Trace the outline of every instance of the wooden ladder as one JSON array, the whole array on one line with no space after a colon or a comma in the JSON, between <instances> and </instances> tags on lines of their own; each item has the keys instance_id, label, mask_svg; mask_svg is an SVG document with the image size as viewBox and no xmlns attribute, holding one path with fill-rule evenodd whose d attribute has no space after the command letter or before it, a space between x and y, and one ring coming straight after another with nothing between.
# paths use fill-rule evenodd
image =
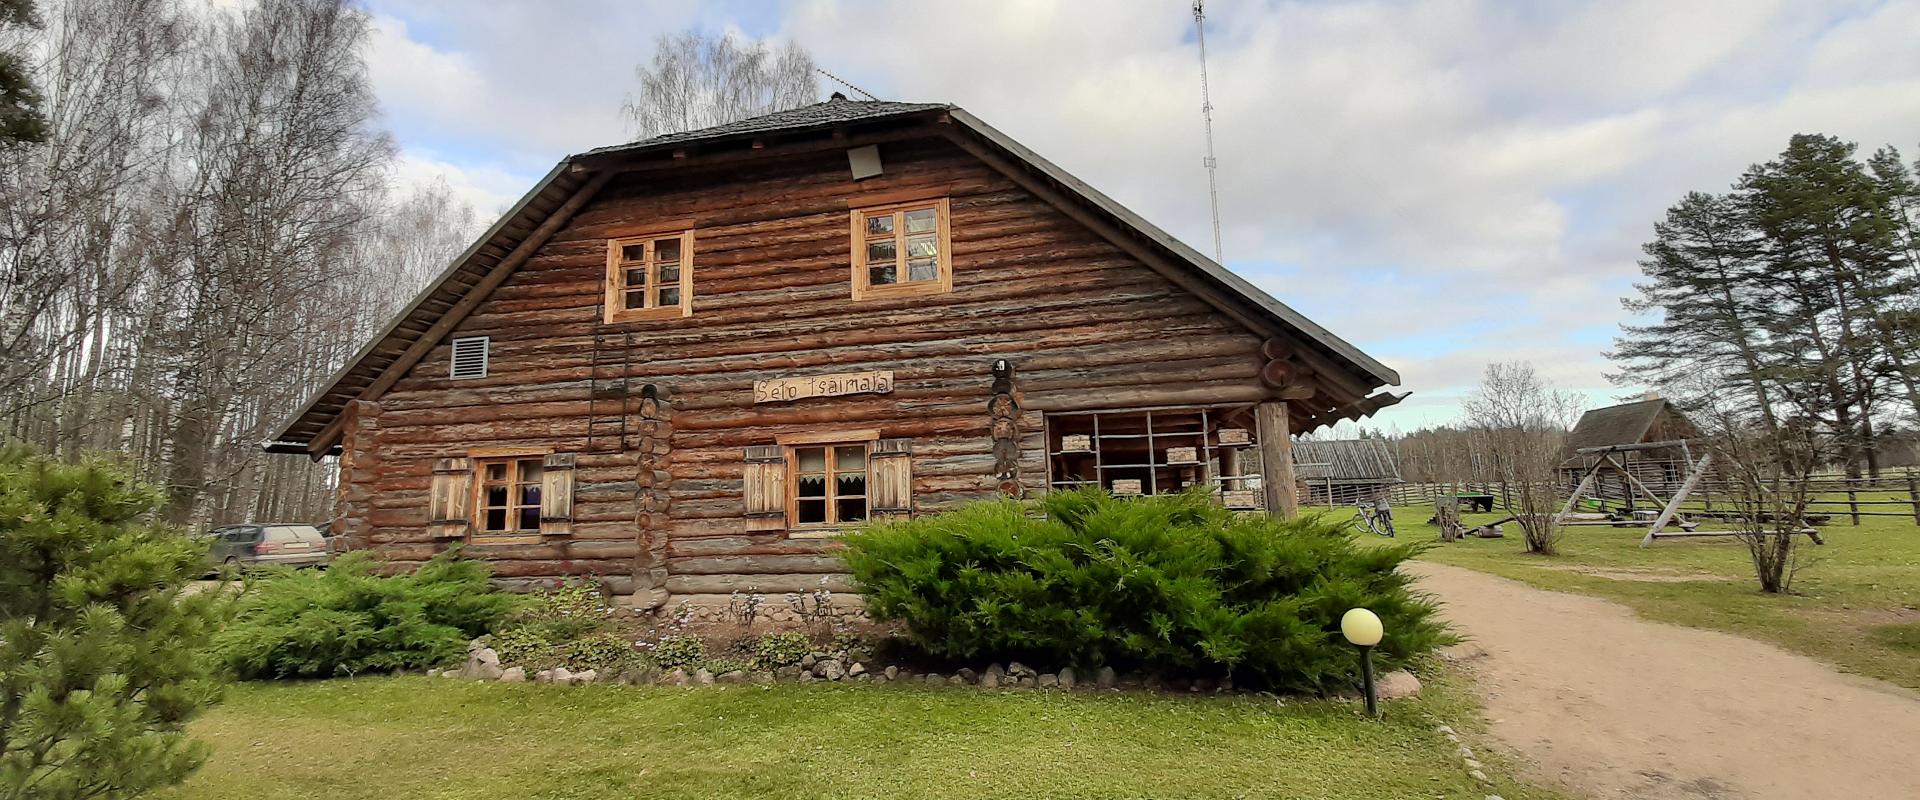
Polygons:
<instances>
[{"instance_id":1,"label":"wooden ladder","mask_svg":"<svg viewBox=\"0 0 1920 800\"><path fill-rule=\"evenodd\" d=\"M589 413L586 449L590 452L621 451L627 449L628 425L628 374L631 363L632 342L630 332L613 333L595 330L590 360L589 395ZM617 352L609 352L616 337L619 345Z\"/></svg>"}]
</instances>

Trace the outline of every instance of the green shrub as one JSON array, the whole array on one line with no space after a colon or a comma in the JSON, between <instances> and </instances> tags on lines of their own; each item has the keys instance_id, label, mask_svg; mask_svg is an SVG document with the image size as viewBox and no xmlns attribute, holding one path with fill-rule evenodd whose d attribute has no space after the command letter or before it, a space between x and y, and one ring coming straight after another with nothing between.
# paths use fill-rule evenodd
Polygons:
<instances>
[{"instance_id":1,"label":"green shrub","mask_svg":"<svg viewBox=\"0 0 1920 800\"><path fill-rule=\"evenodd\" d=\"M1338 620L1347 609L1366 606L1381 616L1388 634L1376 651L1377 666L1391 670L1452 639L1434 617L1435 604L1414 594L1396 566L1419 551L1416 545L1357 547L1345 525L1317 517L1288 521L1232 513L1199 492L1122 500L1096 490L1051 493L1037 503L1045 519L1013 501L979 502L946 514L872 525L847 537L846 559L876 619L903 621L911 643L937 657L973 661L1021 658L1043 663L1090 667L1108 664L1178 675L1230 676L1239 684L1287 691L1324 693L1353 687L1359 670L1357 652L1338 633Z\"/></svg>"},{"instance_id":2,"label":"green shrub","mask_svg":"<svg viewBox=\"0 0 1920 800\"><path fill-rule=\"evenodd\" d=\"M518 599L488 586L488 566L444 552L412 572L389 577L373 574L374 560L363 551L344 554L324 571L273 571L251 582L241 599L236 621L218 637L217 646L236 673L247 678L326 677L429 667L448 663L465 654L467 641L482 634L517 605Z\"/></svg>"},{"instance_id":3,"label":"green shrub","mask_svg":"<svg viewBox=\"0 0 1920 800\"><path fill-rule=\"evenodd\" d=\"M797 631L786 631L765 634L753 642L753 663L761 669L771 669L799 664L807 654L813 651L813 644L805 634Z\"/></svg>"},{"instance_id":4,"label":"green shrub","mask_svg":"<svg viewBox=\"0 0 1920 800\"><path fill-rule=\"evenodd\" d=\"M630 640L620 634L612 632L600 632L563 642L552 648L555 663L540 667L563 666L573 671L592 669L604 673L617 673L626 668L638 665L643 659Z\"/></svg>"},{"instance_id":5,"label":"green shrub","mask_svg":"<svg viewBox=\"0 0 1920 800\"><path fill-rule=\"evenodd\" d=\"M650 655L651 660L662 669L673 669L677 667L691 668L696 667L707 659L704 641L695 635L687 634L665 635L652 644Z\"/></svg>"},{"instance_id":6,"label":"green shrub","mask_svg":"<svg viewBox=\"0 0 1920 800\"><path fill-rule=\"evenodd\" d=\"M600 668L590 664L613 656L609 642L581 643L605 638L611 626L603 596L595 583L568 581L555 589L528 595L517 609L501 620L487 638L505 666L521 666L531 671L563 666L573 669ZM602 655L591 655L598 648ZM614 637L624 645L624 638Z\"/></svg>"},{"instance_id":7,"label":"green shrub","mask_svg":"<svg viewBox=\"0 0 1920 800\"><path fill-rule=\"evenodd\" d=\"M219 697L218 663L207 654L207 643L225 617L227 597L219 590L188 593L183 590L205 572L205 545L155 521L163 497L157 488L135 482L122 466L94 456L77 465L59 463L17 446L0 447L0 798L60 798L131 797L179 782L206 760L208 747L187 737L186 723Z\"/></svg>"}]
</instances>

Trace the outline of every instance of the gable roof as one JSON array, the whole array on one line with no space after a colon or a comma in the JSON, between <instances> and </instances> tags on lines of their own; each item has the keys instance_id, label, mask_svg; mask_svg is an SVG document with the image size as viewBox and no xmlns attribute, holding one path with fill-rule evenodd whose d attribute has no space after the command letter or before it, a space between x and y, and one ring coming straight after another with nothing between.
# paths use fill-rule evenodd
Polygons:
<instances>
[{"instance_id":1,"label":"gable roof","mask_svg":"<svg viewBox=\"0 0 1920 800\"><path fill-rule=\"evenodd\" d=\"M982 159L1007 155L1014 164L1038 174L1069 196L1111 217L1119 226L1173 257L1171 263L1246 306L1251 315L1228 312L1296 336L1316 351L1314 357L1356 378L1346 381L1357 399L1318 415L1330 421L1370 414L1405 397L1384 392L1368 395L1375 387L1399 384L1398 374L1268 294L957 106L946 104L848 100L837 94L829 101L708 128L591 150L563 159L348 362L264 446L268 451L321 454L338 444L340 415L354 399L376 399L566 222L613 176L624 170L675 168L693 149L748 144L752 150L717 153L714 158L750 158L779 152L766 142L777 138L795 147L855 146L847 131L900 138L945 136ZM944 131L928 130L929 124L948 128Z\"/></svg>"},{"instance_id":2,"label":"gable roof","mask_svg":"<svg viewBox=\"0 0 1920 800\"><path fill-rule=\"evenodd\" d=\"M1318 481L1331 480L1335 482L1388 483L1402 482L1393 458L1384 441L1377 439L1353 439L1321 441L1304 440L1293 443L1293 454L1298 478Z\"/></svg>"},{"instance_id":3,"label":"gable roof","mask_svg":"<svg viewBox=\"0 0 1920 800\"><path fill-rule=\"evenodd\" d=\"M1669 404L1665 399L1655 398L1585 411L1569 435L1565 447L1569 453L1584 448L1633 444L1642 442Z\"/></svg>"}]
</instances>

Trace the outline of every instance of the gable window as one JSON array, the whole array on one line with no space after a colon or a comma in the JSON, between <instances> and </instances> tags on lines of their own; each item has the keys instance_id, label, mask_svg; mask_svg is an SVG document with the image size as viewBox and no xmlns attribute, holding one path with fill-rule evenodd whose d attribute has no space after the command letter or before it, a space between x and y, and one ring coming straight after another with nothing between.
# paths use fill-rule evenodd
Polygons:
<instances>
[{"instance_id":1,"label":"gable window","mask_svg":"<svg viewBox=\"0 0 1920 800\"><path fill-rule=\"evenodd\" d=\"M941 198L857 209L852 212L852 278L854 299L941 293L952 289L952 271L948 199Z\"/></svg>"},{"instance_id":2,"label":"gable window","mask_svg":"<svg viewBox=\"0 0 1920 800\"><path fill-rule=\"evenodd\" d=\"M608 243L608 259L604 322L611 323L625 320L688 316L691 312L692 289L691 272L693 232L689 230L670 234L610 239Z\"/></svg>"},{"instance_id":3,"label":"gable window","mask_svg":"<svg viewBox=\"0 0 1920 800\"><path fill-rule=\"evenodd\" d=\"M544 456L523 458L482 459L478 461L479 486L477 530L484 534L530 533L539 531Z\"/></svg>"}]
</instances>

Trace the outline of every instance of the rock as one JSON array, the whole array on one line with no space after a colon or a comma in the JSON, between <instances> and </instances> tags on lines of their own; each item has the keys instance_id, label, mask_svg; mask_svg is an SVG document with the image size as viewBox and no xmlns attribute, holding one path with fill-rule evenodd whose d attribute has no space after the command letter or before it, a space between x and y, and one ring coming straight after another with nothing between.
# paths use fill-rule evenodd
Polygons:
<instances>
[{"instance_id":1,"label":"rock","mask_svg":"<svg viewBox=\"0 0 1920 800\"><path fill-rule=\"evenodd\" d=\"M1485 772L1478 770L1473 770L1468 773L1475 780L1484 784L1491 784L1491 779Z\"/></svg>"},{"instance_id":2,"label":"rock","mask_svg":"<svg viewBox=\"0 0 1920 800\"><path fill-rule=\"evenodd\" d=\"M1383 701L1418 695L1423 688L1419 679L1407 670L1396 670L1381 677L1376 684L1376 696Z\"/></svg>"},{"instance_id":3,"label":"rock","mask_svg":"<svg viewBox=\"0 0 1920 800\"><path fill-rule=\"evenodd\" d=\"M1449 725L1443 724L1436 726L1435 730L1440 733L1450 735L1456 733Z\"/></svg>"},{"instance_id":4,"label":"rock","mask_svg":"<svg viewBox=\"0 0 1920 800\"><path fill-rule=\"evenodd\" d=\"M847 667L847 676L856 678L869 673L863 662L856 661Z\"/></svg>"},{"instance_id":5,"label":"rock","mask_svg":"<svg viewBox=\"0 0 1920 800\"><path fill-rule=\"evenodd\" d=\"M924 677L924 682L930 685L944 683L944 676L936 672L929 672Z\"/></svg>"},{"instance_id":6,"label":"rock","mask_svg":"<svg viewBox=\"0 0 1920 800\"><path fill-rule=\"evenodd\" d=\"M504 670L499 678L500 682L513 683L518 683L527 681L527 676L524 668L517 666Z\"/></svg>"},{"instance_id":7,"label":"rock","mask_svg":"<svg viewBox=\"0 0 1920 800\"><path fill-rule=\"evenodd\" d=\"M1027 677L1031 677L1037 675L1036 671L1019 662L1011 662L1006 669L1006 674L1016 678Z\"/></svg>"},{"instance_id":8,"label":"rock","mask_svg":"<svg viewBox=\"0 0 1920 800\"><path fill-rule=\"evenodd\" d=\"M804 683L814 682L819 680L821 680L810 671L804 670L799 673L798 678L799 682Z\"/></svg>"},{"instance_id":9,"label":"rock","mask_svg":"<svg viewBox=\"0 0 1920 800\"><path fill-rule=\"evenodd\" d=\"M572 675L572 683L576 685L591 683L598 679L599 675L598 670L589 669Z\"/></svg>"},{"instance_id":10,"label":"rock","mask_svg":"<svg viewBox=\"0 0 1920 800\"><path fill-rule=\"evenodd\" d=\"M958 670L956 674L965 682L970 683L977 681L978 675L975 671L969 668L963 667Z\"/></svg>"},{"instance_id":11,"label":"rock","mask_svg":"<svg viewBox=\"0 0 1920 800\"><path fill-rule=\"evenodd\" d=\"M1070 690L1074 689L1076 681L1076 672L1070 667L1061 669L1057 676L1057 685L1064 690Z\"/></svg>"},{"instance_id":12,"label":"rock","mask_svg":"<svg viewBox=\"0 0 1920 800\"><path fill-rule=\"evenodd\" d=\"M557 667L553 670L552 677L552 682L560 684L568 684L572 683L573 673L565 667Z\"/></svg>"},{"instance_id":13,"label":"rock","mask_svg":"<svg viewBox=\"0 0 1920 800\"><path fill-rule=\"evenodd\" d=\"M842 679L846 675L846 671L840 660L836 659L832 659L824 662L824 671L820 673L820 677L832 681L837 681Z\"/></svg>"},{"instance_id":14,"label":"rock","mask_svg":"<svg viewBox=\"0 0 1920 800\"><path fill-rule=\"evenodd\" d=\"M460 670L449 669L440 673L440 676L444 678L457 678L461 676Z\"/></svg>"},{"instance_id":15,"label":"rock","mask_svg":"<svg viewBox=\"0 0 1920 800\"><path fill-rule=\"evenodd\" d=\"M689 685L691 678L684 668L677 667L665 675L664 681L670 685L681 686Z\"/></svg>"},{"instance_id":16,"label":"rock","mask_svg":"<svg viewBox=\"0 0 1920 800\"><path fill-rule=\"evenodd\" d=\"M716 677L716 681L720 683L732 684L743 683L747 681L747 673L740 670L733 670L721 674Z\"/></svg>"},{"instance_id":17,"label":"rock","mask_svg":"<svg viewBox=\"0 0 1920 800\"><path fill-rule=\"evenodd\" d=\"M776 678L786 680L792 680L797 678L804 672L800 667L790 665L777 668L773 673Z\"/></svg>"},{"instance_id":18,"label":"rock","mask_svg":"<svg viewBox=\"0 0 1920 800\"><path fill-rule=\"evenodd\" d=\"M715 677L713 673L707 669L701 668L696 671L693 676L695 683L702 685L713 685L715 681Z\"/></svg>"},{"instance_id":19,"label":"rock","mask_svg":"<svg viewBox=\"0 0 1920 800\"><path fill-rule=\"evenodd\" d=\"M486 647L483 637L470 640L467 651L470 655Z\"/></svg>"},{"instance_id":20,"label":"rock","mask_svg":"<svg viewBox=\"0 0 1920 800\"><path fill-rule=\"evenodd\" d=\"M819 660L815 655L810 653L803 657L799 665L802 670L810 670L814 668Z\"/></svg>"},{"instance_id":21,"label":"rock","mask_svg":"<svg viewBox=\"0 0 1920 800\"><path fill-rule=\"evenodd\" d=\"M1097 688L1104 689L1114 689L1117 685L1117 675L1114 669L1103 665L1096 673L1095 684Z\"/></svg>"},{"instance_id":22,"label":"rock","mask_svg":"<svg viewBox=\"0 0 1920 800\"><path fill-rule=\"evenodd\" d=\"M967 685L967 681L964 677L958 674L949 677L948 682L954 685Z\"/></svg>"},{"instance_id":23,"label":"rock","mask_svg":"<svg viewBox=\"0 0 1920 800\"><path fill-rule=\"evenodd\" d=\"M498 680L504 672L497 662L489 663L475 659L469 661L467 667L460 671L459 676L477 680Z\"/></svg>"},{"instance_id":24,"label":"rock","mask_svg":"<svg viewBox=\"0 0 1920 800\"><path fill-rule=\"evenodd\" d=\"M551 669L537 671L534 679L536 683L550 683L553 681L554 671Z\"/></svg>"},{"instance_id":25,"label":"rock","mask_svg":"<svg viewBox=\"0 0 1920 800\"><path fill-rule=\"evenodd\" d=\"M1052 673L1040 674L1036 679L1036 685L1040 688L1053 688L1058 686L1058 676Z\"/></svg>"},{"instance_id":26,"label":"rock","mask_svg":"<svg viewBox=\"0 0 1920 800\"><path fill-rule=\"evenodd\" d=\"M883 670L883 677L888 680L893 680L899 673L898 666L890 665Z\"/></svg>"},{"instance_id":27,"label":"rock","mask_svg":"<svg viewBox=\"0 0 1920 800\"><path fill-rule=\"evenodd\" d=\"M1024 675L1017 678L1017 685L1023 687L1034 687L1036 682L1034 676Z\"/></svg>"},{"instance_id":28,"label":"rock","mask_svg":"<svg viewBox=\"0 0 1920 800\"><path fill-rule=\"evenodd\" d=\"M1480 645L1471 641L1464 641L1441 649L1436 653L1440 658L1451 663L1463 663L1487 656L1487 651Z\"/></svg>"},{"instance_id":29,"label":"rock","mask_svg":"<svg viewBox=\"0 0 1920 800\"><path fill-rule=\"evenodd\" d=\"M1483 769L1483 764L1476 759L1471 758L1463 759L1464 765L1470 770L1478 770Z\"/></svg>"},{"instance_id":30,"label":"rock","mask_svg":"<svg viewBox=\"0 0 1920 800\"><path fill-rule=\"evenodd\" d=\"M980 676L978 685L983 688L997 688L1001 685L1002 677L999 672L991 669Z\"/></svg>"},{"instance_id":31,"label":"rock","mask_svg":"<svg viewBox=\"0 0 1920 800\"><path fill-rule=\"evenodd\" d=\"M851 680L858 682L867 682L871 680L873 676L871 673L862 673L862 674L851 677Z\"/></svg>"},{"instance_id":32,"label":"rock","mask_svg":"<svg viewBox=\"0 0 1920 800\"><path fill-rule=\"evenodd\" d=\"M751 673L749 677L751 681L756 684L771 684L775 682L776 678L775 673L763 670Z\"/></svg>"}]
</instances>

